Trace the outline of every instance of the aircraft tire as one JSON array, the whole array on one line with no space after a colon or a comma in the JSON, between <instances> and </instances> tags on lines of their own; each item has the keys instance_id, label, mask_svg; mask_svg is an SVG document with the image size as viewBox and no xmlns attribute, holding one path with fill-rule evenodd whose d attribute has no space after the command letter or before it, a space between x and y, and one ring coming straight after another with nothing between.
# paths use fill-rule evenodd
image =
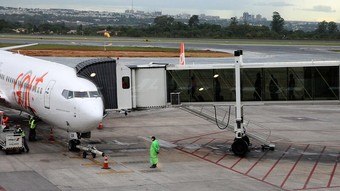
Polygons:
<instances>
[{"instance_id":1,"label":"aircraft tire","mask_svg":"<svg viewBox=\"0 0 340 191\"><path fill-rule=\"evenodd\" d=\"M241 138L245 141L246 141L246 142L248 145L249 147L250 143L250 140L248 136L246 134L245 136Z\"/></svg>"},{"instance_id":2,"label":"aircraft tire","mask_svg":"<svg viewBox=\"0 0 340 191\"><path fill-rule=\"evenodd\" d=\"M235 139L234 143L232 145L232 149L233 153L237 156L244 157L248 151L248 145L246 141L247 140L244 140L240 138L241 139Z\"/></svg>"}]
</instances>

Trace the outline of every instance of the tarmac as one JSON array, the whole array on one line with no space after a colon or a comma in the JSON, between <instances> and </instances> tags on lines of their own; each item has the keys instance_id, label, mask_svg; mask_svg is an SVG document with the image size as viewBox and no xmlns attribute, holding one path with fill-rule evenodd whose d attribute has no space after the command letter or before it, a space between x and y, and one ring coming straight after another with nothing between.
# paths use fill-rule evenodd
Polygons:
<instances>
[{"instance_id":1,"label":"tarmac","mask_svg":"<svg viewBox=\"0 0 340 191\"><path fill-rule=\"evenodd\" d=\"M127 116L117 112L110 113L103 121L103 129L93 129L91 139L83 140L82 145L91 144L108 155L110 169L102 169L104 160L102 156L82 158L82 153L69 152L67 148L68 133L54 127L54 142L49 141L50 133L50 127L42 122L38 123L37 132L38 142L29 142L30 152L28 153L6 155L4 152L0 152L0 191L23 190L164 190L262 190L340 190L340 170L338 166L340 147L339 102L330 104L284 105L261 105L244 107L244 117L247 130L250 134L255 134L263 139L250 139L251 143L250 152L242 158L233 155L230 148L234 138L233 130L219 130L215 122L203 116L214 116L213 106L190 106L189 108L205 114L199 115L189 112L182 106L135 111L130 112ZM155 135L161 145L158 168L150 170L149 157L150 136ZM4 109L11 119L11 124L20 124L27 131L27 119L25 114L19 115L18 111ZM229 115L227 106L218 106L217 114L219 120L226 122ZM262 140L276 144L275 150L261 150ZM230 117L230 125L234 125L234 110L232 107Z\"/></svg>"}]
</instances>

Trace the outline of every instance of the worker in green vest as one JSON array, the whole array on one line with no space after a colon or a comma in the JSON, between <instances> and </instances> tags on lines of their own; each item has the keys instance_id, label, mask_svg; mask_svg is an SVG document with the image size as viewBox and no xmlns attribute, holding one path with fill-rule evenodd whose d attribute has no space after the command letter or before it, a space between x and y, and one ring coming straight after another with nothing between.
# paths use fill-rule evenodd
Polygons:
<instances>
[{"instance_id":1,"label":"worker in green vest","mask_svg":"<svg viewBox=\"0 0 340 191\"><path fill-rule=\"evenodd\" d=\"M34 117L30 116L29 123L30 130L29 133L29 141L36 141L36 130L35 132L36 126L36 119Z\"/></svg>"},{"instance_id":2,"label":"worker in green vest","mask_svg":"<svg viewBox=\"0 0 340 191\"><path fill-rule=\"evenodd\" d=\"M155 168L157 167L158 159L159 149L160 149L158 140L153 136L152 135L151 140L152 142L150 148L150 161L151 165L150 168Z\"/></svg>"},{"instance_id":3,"label":"worker in green vest","mask_svg":"<svg viewBox=\"0 0 340 191\"><path fill-rule=\"evenodd\" d=\"M29 148L27 142L26 141L25 132L19 127L21 126L16 126L18 127L17 132L18 133L20 134L22 138L22 142L24 147L24 150L28 153L29 152Z\"/></svg>"}]
</instances>

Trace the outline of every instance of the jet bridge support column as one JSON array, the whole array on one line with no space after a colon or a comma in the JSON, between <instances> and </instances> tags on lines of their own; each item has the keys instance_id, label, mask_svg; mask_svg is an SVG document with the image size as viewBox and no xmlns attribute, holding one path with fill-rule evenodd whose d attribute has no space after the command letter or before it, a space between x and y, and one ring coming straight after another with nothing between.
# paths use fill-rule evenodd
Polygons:
<instances>
[{"instance_id":1,"label":"jet bridge support column","mask_svg":"<svg viewBox=\"0 0 340 191\"><path fill-rule=\"evenodd\" d=\"M234 52L235 60L235 85L236 103L235 108L236 106L236 124L234 128L235 136L234 142L232 145L232 150L236 156L243 156L249 151L248 146L249 148L249 138L247 137L245 129L243 123L243 118L241 110L242 110L241 101L241 78L240 69L242 62L243 64L242 55L243 54L242 50L238 50Z\"/></svg>"}]
</instances>

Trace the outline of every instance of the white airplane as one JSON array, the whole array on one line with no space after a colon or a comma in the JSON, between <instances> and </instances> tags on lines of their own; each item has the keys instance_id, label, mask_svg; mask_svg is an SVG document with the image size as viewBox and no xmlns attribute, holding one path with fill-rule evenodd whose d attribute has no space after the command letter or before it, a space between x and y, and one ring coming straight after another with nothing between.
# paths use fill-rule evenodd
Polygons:
<instances>
[{"instance_id":1,"label":"white airplane","mask_svg":"<svg viewBox=\"0 0 340 191\"><path fill-rule=\"evenodd\" d=\"M27 56L7 51L16 48L34 45L25 45L2 48L0 48L0 104L4 106L26 112L39 118L53 127L64 129L70 133L69 150L76 150L76 145L80 144L79 140L81 133L86 133L97 127L103 118L104 107L102 98L95 84L88 80L77 76L75 69L64 65Z\"/></svg>"}]
</instances>

